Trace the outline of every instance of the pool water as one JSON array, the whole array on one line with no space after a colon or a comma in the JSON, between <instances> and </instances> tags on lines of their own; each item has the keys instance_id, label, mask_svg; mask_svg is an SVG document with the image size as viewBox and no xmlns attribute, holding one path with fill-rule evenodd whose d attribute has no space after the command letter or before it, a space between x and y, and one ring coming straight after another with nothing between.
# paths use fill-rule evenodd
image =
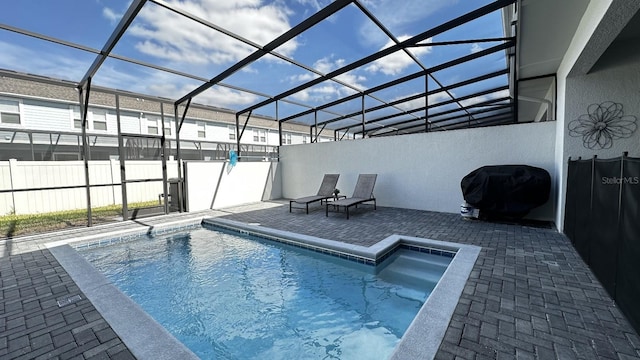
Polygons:
<instances>
[{"instance_id":1,"label":"pool water","mask_svg":"<svg viewBox=\"0 0 640 360\"><path fill-rule=\"evenodd\" d=\"M400 248L382 264L375 267L247 235L199 228L189 232L82 250L81 254L158 322L202 359L387 359L452 259Z\"/></svg>"}]
</instances>

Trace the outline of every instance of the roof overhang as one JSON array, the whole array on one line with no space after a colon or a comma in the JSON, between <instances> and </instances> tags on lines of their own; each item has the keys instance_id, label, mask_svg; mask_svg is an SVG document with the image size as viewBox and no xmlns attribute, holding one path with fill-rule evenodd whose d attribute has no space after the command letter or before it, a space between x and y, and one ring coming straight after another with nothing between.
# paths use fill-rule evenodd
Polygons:
<instances>
[{"instance_id":1,"label":"roof overhang","mask_svg":"<svg viewBox=\"0 0 640 360\"><path fill-rule=\"evenodd\" d=\"M503 10L503 25L506 34L512 33L512 24L516 24L518 45L517 62L518 79L526 79L551 74L556 74L570 47L576 33L580 31L581 21L595 21L597 18L590 19L584 18L592 0L521 0ZM603 55L614 41L619 41L640 38L640 16L635 16L639 6L637 0L612 0L600 20L593 34L571 70L570 75L587 74Z\"/></svg>"}]
</instances>

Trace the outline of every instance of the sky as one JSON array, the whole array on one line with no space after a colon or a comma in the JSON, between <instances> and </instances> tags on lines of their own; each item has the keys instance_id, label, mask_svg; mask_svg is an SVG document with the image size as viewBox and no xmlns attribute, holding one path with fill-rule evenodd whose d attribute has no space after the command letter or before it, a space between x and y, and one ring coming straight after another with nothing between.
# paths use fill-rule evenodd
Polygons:
<instances>
[{"instance_id":1,"label":"sky","mask_svg":"<svg viewBox=\"0 0 640 360\"><path fill-rule=\"evenodd\" d=\"M113 50L114 54L186 73L202 79L211 79L255 51L257 46L265 45L329 4L328 0L163 0L163 2L195 16L223 31L217 31L148 1ZM221 81L227 86L215 86L194 98L195 102L236 110L241 110L266 99L261 94L276 95L315 78L317 74L282 60L289 59L324 74L365 57L393 44L392 40L352 4L276 49L281 58L268 55ZM0 24L42 34L93 49L101 50L130 4L130 0L22 0L6 2L0 15ZM81 80L97 56L92 53L71 48L0 29L0 68L73 81ZM300 105L317 106L418 71L420 67L406 54L398 52L338 76L339 83L326 81L290 96L277 109L280 118L306 110ZM363 4L400 42L491 2L486 0L360 0ZM178 100L200 85L201 81L109 58L91 81L96 85ZM499 43L474 42L448 46L427 46L444 41L503 37L501 14L497 11L463 26L426 40L423 46L410 50L426 68L473 53ZM504 53L501 52L433 74L440 84L447 85L505 67ZM426 81L422 78L376 94L366 99L367 107L424 92ZM506 76L451 91L454 96L506 84ZM355 111L361 107L361 99L339 105L322 114L322 119L330 119L334 114ZM400 104L399 108L408 109L425 103L424 99ZM268 105L257 112L275 117L275 105ZM449 99L448 93L433 94L430 102ZM251 44L234 39L222 32L237 34ZM440 85L429 78L428 89L435 89ZM241 92L235 88L250 89L255 93Z\"/></svg>"}]
</instances>

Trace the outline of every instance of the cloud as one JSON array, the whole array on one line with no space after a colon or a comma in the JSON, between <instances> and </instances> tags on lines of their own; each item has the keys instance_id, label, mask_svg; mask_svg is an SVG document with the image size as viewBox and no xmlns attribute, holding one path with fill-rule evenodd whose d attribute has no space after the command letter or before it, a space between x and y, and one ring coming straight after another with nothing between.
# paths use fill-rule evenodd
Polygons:
<instances>
[{"instance_id":1,"label":"cloud","mask_svg":"<svg viewBox=\"0 0 640 360\"><path fill-rule=\"evenodd\" d=\"M425 105L424 97L420 98L398 104L397 107L406 111L410 110L424 107ZM449 100L450 96L444 92L439 92L434 94L429 95L427 100L429 105L436 104L443 101ZM402 98L410 97L418 93L403 95ZM391 101L400 100L397 98Z\"/></svg>"},{"instance_id":2,"label":"cloud","mask_svg":"<svg viewBox=\"0 0 640 360\"><path fill-rule=\"evenodd\" d=\"M122 14L117 14L114 10L110 9L112 8L104 7L102 11L102 15L112 24L116 23L122 16Z\"/></svg>"},{"instance_id":3,"label":"cloud","mask_svg":"<svg viewBox=\"0 0 640 360\"><path fill-rule=\"evenodd\" d=\"M469 106L486 101L499 98L508 97L510 96L508 88L507 90L503 90L493 93L476 97L461 101L461 104L466 107Z\"/></svg>"},{"instance_id":4,"label":"cloud","mask_svg":"<svg viewBox=\"0 0 640 360\"><path fill-rule=\"evenodd\" d=\"M286 77L287 81L293 84L306 82L318 77L319 76L309 72L310 73L308 73L293 75Z\"/></svg>"},{"instance_id":5,"label":"cloud","mask_svg":"<svg viewBox=\"0 0 640 360\"><path fill-rule=\"evenodd\" d=\"M199 83L192 80L178 77L165 73L148 69L140 71L132 71L132 67L128 66L122 68L114 67L112 63L106 61L95 75L92 83L97 86L123 90L154 96L159 96L174 99L181 97L195 88ZM0 41L0 68L5 68L20 72L28 73L60 79L74 81L79 81L85 74L94 58L93 54L80 58L64 54L48 53L47 57L42 57L41 53L28 48ZM247 94L238 95L228 92L219 96L209 95L203 96L202 101L213 99L220 100L215 105L223 107L238 104L246 104L255 99L253 95Z\"/></svg>"},{"instance_id":6,"label":"cloud","mask_svg":"<svg viewBox=\"0 0 640 360\"><path fill-rule=\"evenodd\" d=\"M393 76L401 74L407 67L415 64L412 58L403 51L400 50L375 61L364 69L371 73L381 73ZM409 49L412 54L418 58L424 55L431 53L432 48L427 46L417 47ZM395 45L394 41L390 40L379 50L382 50ZM398 38L401 42L411 37L406 35ZM423 44L432 43L432 37L420 43Z\"/></svg>"},{"instance_id":7,"label":"cloud","mask_svg":"<svg viewBox=\"0 0 640 360\"><path fill-rule=\"evenodd\" d=\"M412 25L419 24L421 29L425 30L433 26L425 25L426 19L438 11L448 7L455 7L460 0L403 0L400 7L397 0L362 0L363 4L393 33L411 33L410 29ZM387 40L386 35L379 31L375 25L368 21L362 25L359 31L361 39L370 44L379 44Z\"/></svg>"},{"instance_id":8,"label":"cloud","mask_svg":"<svg viewBox=\"0 0 640 360\"><path fill-rule=\"evenodd\" d=\"M419 21L446 7L452 7L461 0L403 0L402 6L398 6L397 0L364 0L363 3L375 14L377 18L393 30L398 26Z\"/></svg>"},{"instance_id":9,"label":"cloud","mask_svg":"<svg viewBox=\"0 0 640 360\"><path fill-rule=\"evenodd\" d=\"M345 60L340 58L334 60L334 55L330 55L332 56L325 57L318 60L313 64L313 68L317 70L322 73L328 73L342 66L345 64Z\"/></svg>"},{"instance_id":10,"label":"cloud","mask_svg":"<svg viewBox=\"0 0 640 360\"><path fill-rule=\"evenodd\" d=\"M480 45L477 43L473 43L470 50L471 53L476 53L485 49Z\"/></svg>"},{"instance_id":11,"label":"cloud","mask_svg":"<svg viewBox=\"0 0 640 360\"><path fill-rule=\"evenodd\" d=\"M291 96L297 100L316 103L334 100L337 98L353 94L355 90L332 81L326 81L318 85L301 91ZM336 69L344 66L346 62L344 59L336 58L332 55L320 59L315 62L312 67L318 71L324 74L330 73ZM366 77L351 72L347 72L334 78L359 90L365 90L367 87L363 84L366 80ZM318 77L318 76L312 73L306 73L287 77L287 80L294 84L306 82Z\"/></svg>"},{"instance_id":12,"label":"cloud","mask_svg":"<svg viewBox=\"0 0 640 360\"><path fill-rule=\"evenodd\" d=\"M355 91L341 85L334 83L325 82L320 85L302 90L292 95L293 99L304 102L317 104L324 103L352 94Z\"/></svg>"},{"instance_id":13,"label":"cloud","mask_svg":"<svg viewBox=\"0 0 640 360\"><path fill-rule=\"evenodd\" d=\"M352 86L358 90L362 91L367 89L367 87L362 82L366 81L366 77L359 75L354 74L350 72L348 72L335 77L335 78L343 83L344 83ZM351 90L350 93L352 93Z\"/></svg>"},{"instance_id":14,"label":"cloud","mask_svg":"<svg viewBox=\"0 0 640 360\"><path fill-rule=\"evenodd\" d=\"M115 78L117 83L129 83L136 84L129 91L148 94L171 99L177 99L194 90L200 83L196 81L185 79L169 74L153 71L149 71L136 79L125 79L131 75L116 72L107 74L109 78ZM195 97L193 101L197 103L211 105L224 108L233 108L239 106L246 106L255 103L259 97L252 94L243 92L220 86L216 86L208 89Z\"/></svg>"},{"instance_id":15,"label":"cloud","mask_svg":"<svg viewBox=\"0 0 640 360\"><path fill-rule=\"evenodd\" d=\"M194 90L200 83L192 80L180 78L173 75L155 71L144 71L140 73L133 74L132 72L116 69L110 66L102 66L95 81L98 85L125 90L133 92L171 99L175 100ZM255 95L223 87L217 86L209 89L203 92L194 98L194 102L211 105L224 108L233 108L237 106L246 106L255 103L259 97ZM131 84L127 87L123 89L122 84Z\"/></svg>"},{"instance_id":16,"label":"cloud","mask_svg":"<svg viewBox=\"0 0 640 360\"><path fill-rule=\"evenodd\" d=\"M124 71L113 66L113 63L104 63L95 75L92 81L93 84L104 87L129 91L154 96L161 96L170 97L165 94L151 92L149 88L154 81L161 81L162 74L153 72L153 75L145 72L135 72L124 70Z\"/></svg>"},{"instance_id":17,"label":"cloud","mask_svg":"<svg viewBox=\"0 0 640 360\"><path fill-rule=\"evenodd\" d=\"M148 69L133 71L131 66L126 66L122 68L114 67L114 63L105 62L95 75L92 83L97 86L123 90L154 96L166 97L172 99L177 99L195 88L199 83L189 79L174 76L174 75ZM70 53L58 54L49 51L46 57L41 57L41 52L20 46L0 41L0 68L10 69L14 71L33 74L77 82L84 76L94 58L92 54L85 57L73 57ZM216 105L221 106L238 102L237 96L229 96L228 99Z\"/></svg>"},{"instance_id":18,"label":"cloud","mask_svg":"<svg viewBox=\"0 0 640 360\"><path fill-rule=\"evenodd\" d=\"M197 96L194 100L198 103L206 104L220 107L231 108L239 106L246 106L257 102L258 98L257 96L223 87L213 87Z\"/></svg>"},{"instance_id":19,"label":"cloud","mask_svg":"<svg viewBox=\"0 0 640 360\"><path fill-rule=\"evenodd\" d=\"M334 55L317 60L312 67L324 74L326 74L339 68L345 66L346 62L343 58L334 59ZM335 77L335 79L352 86L360 90L366 89L366 87L363 83L366 79L366 77L356 74L352 72L347 72Z\"/></svg>"},{"instance_id":20,"label":"cloud","mask_svg":"<svg viewBox=\"0 0 640 360\"><path fill-rule=\"evenodd\" d=\"M115 10L108 6L104 5L105 2L113 4L113 2L106 0L95 0L98 6L102 7L102 16L109 21L110 24L113 25L120 21L124 14L130 6L133 0L128 0L123 4L120 5L121 11L119 12Z\"/></svg>"},{"instance_id":21,"label":"cloud","mask_svg":"<svg viewBox=\"0 0 640 360\"><path fill-rule=\"evenodd\" d=\"M10 69L14 71L52 77L53 78L74 81L78 81L83 77L90 65L93 59L93 55L81 59L77 57L69 56L69 54L62 55L51 52L47 52L47 56L42 56L42 51L30 49L22 46L0 41L0 68Z\"/></svg>"},{"instance_id":22,"label":"cloud","mask_svg":"<svg viewBox=\"0 0 640 360\"><path fill-rule=\"evenodd\" d=\"M157 6L145 6L138 17L139 21L130 28L129 33L138 39L136 49L145 54L172 62L183 62L200 65L209 64L230 64L243 58L253 52L255 48L196 22ZM279 2L263 6L259 0L239 0L234 2L214 0L169 0L168 3L208 21L260 45L264 45L291 28L289 22L290 10ZM290 57L298 45L294 38L276 50Z\"/></svg>"},{"instance_id":23,"label":"cloud","mask_svg":"<svg viewBox=\"0 0 640 360\"><path fill-rule=\"evenodd\" d=\"M322 2L318 0L295 0L300 4L305 5L310 7L314 9L316 12L320 10L327 5L328 5L328 2ZM327 4L322 4L325 3Z\"/></svg>"}]
</instances>

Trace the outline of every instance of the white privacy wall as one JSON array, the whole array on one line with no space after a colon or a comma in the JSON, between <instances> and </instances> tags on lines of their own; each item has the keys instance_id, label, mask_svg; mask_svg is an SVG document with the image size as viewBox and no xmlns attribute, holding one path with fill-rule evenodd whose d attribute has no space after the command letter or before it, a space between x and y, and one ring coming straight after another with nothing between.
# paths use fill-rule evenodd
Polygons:
<instances>
[{"instance_id":1,"label":"white privacy wall","mask_svg":"<svg viewBox=\"0 0 640 360\"><path fill-rule=\"evenodd\" d=\"M426 133L335 142L285 146L280 148L280 171L282 175L282 194L284 198L293 198L316 194L324 173L340 173L338 187L344 195L351 196L359 173L374 173L378 175L374 192L378 205L383 206L457 213L463 200L459 182L465 175L479 167L486 165L522 164L545 168L553 178L554 168L555 122L546 122L440 132ZM554 201L550 200L547 205L532 213L532 217L549 220L555 218ZM551 200L555 196L552 189Z\"/></svg>"},{"instance_id":2,"label":"white privacy wall","mask_svg":"<svg viewBox=\"0 0 640 360\"><path fill-rule=\"evenodd\" d=\"M278 173L278 163L266 162L239 162L232 166L227 162L209 161L185 161L185 183L187 211L196 211L208 209L217 209L267 200L281 198L281 186Z\"/></svg>"}]
</instances>

